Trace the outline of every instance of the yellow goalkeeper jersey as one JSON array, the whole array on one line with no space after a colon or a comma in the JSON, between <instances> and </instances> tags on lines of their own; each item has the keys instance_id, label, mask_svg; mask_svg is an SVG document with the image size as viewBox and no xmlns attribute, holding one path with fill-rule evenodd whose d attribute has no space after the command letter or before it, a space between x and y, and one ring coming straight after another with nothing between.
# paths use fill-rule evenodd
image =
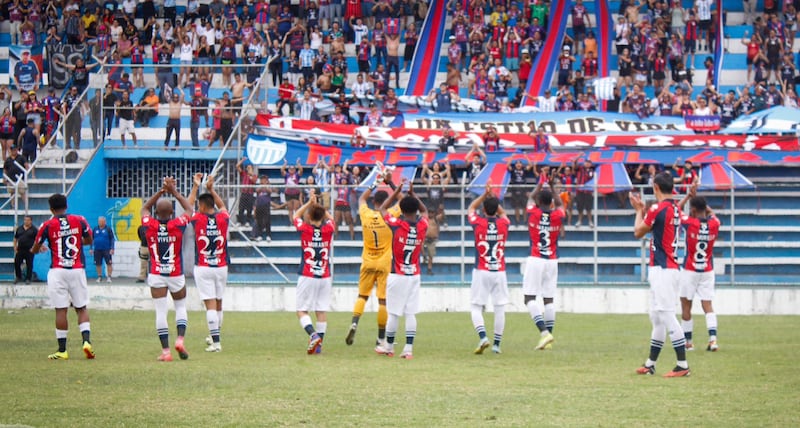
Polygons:
<instances>
[{"instance_id":1,"label":"yellow goalkeeper jersey","mask_svg":"<svg viewBox=\"0 0 800 428\"><path fill-rule=\"evenodd\" d=\"M386 258L391 258L392 231L382 217L380 211L372 209L365 204L359 207L359 214L362 226L362 231L364 247L362 254L363 262L376 262ZM388 210L391 215L396 216L400 214L399 206L396 204Z\"/></svg>"}]
</instances>

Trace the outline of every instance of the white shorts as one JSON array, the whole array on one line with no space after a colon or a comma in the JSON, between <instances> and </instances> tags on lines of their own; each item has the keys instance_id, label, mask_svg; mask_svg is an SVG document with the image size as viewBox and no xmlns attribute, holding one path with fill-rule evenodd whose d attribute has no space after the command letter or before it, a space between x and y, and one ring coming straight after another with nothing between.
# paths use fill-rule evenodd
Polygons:
<instances>
[{"instance_id":1,"label":"white shorts","mask_svg":"<svg viewBox=\"0 0 800 428\"><path fill-rule=\"evenodd\" d=\"M493 305L505 305L509 303L509 295L507 283L507 276L505 271L501 272L487 271L474 269L472 273L471 290L471 304L483 306L488 304L490 295Z\"/></svg>"},{"instance_id":2,"label":"white shorts","mask_svg":"<svg viewBox=\"0 0 800 428\"><path fill-rule=\"evenodd\" d=\"M680 281L680 270L676 269L664 269L658 266L650 266L648 270L648 281L650 285L651 303L651 310L660 311L676 311L678 302L678 292Z\"/></svg>"},{"instance_id":3,"label":"white shorts","mask_svg":"<svg viewBox=\"0 0 800 428\"><path fill-rule=\"evenodd\" d=\"M421 282L420 275L415 275L409 276L390 273L387 280L387 292L386 305L388 313L396 316L413 315L419 313L419 304L420 284Z\"/></svg>"},{"instance_id":4,"label":"white shorts","mask_svg":"<svg viewBox=\"0 0 800 428\"><path fill-rule=\"evenodd\" d=\"M712 301L715 293L715 275L713 271L703 272L698 272L687 270L682 270L680 278L680 291L679 296L692 301L696 297L703 301Z\"/></svg>"},{"instance_id":5,"label":"white shorts","mask_svg":"<svg viewBox=\"0 0 800 428\"><path fill-rule=\"evenodd\" d=\"M215 267L195 266L193 271L196 285L200 296L202 300L208 300L213 299L222 300L228 276L228 267Z\"/></svg>"},{"instance_id":6,"label":"white shorts","mask_svg":"<svg viewBox=\"0 0 800 428\"><path fill-rule=\"evenodd\" d=\"M332 292L332 278L319 278L299 276L296 289L296 310L305 312L314 311L318 311L322 312L329 311Z\"/></svg>"},{"instance_id":7,"label":"white shorts","mask_svg":"<svg viewBox=\"0 0 800 428\"><path fill-rule=\"evenodd\" d=\"M133 135L135 131L134 122L133 120L129 120L120 118L119 121L119 131L121 136L127 134L125 133Z\"/></svg>"},{"instance_id":8,"label":"white shorts","mask_svg":"<svg viewBox=\"0 0 800 428\"><path fill-rule=\"evenodd\" d=\"M89 301L86 275L84 269L74 269L52 268L48 271L47 278L47 289L51 304L54 308L58 309L69 308L71 302L75 308L81 308L87 306Z\"/></svg>"},{"instance_id":9,"label":"white shorts","mask_svg":"<svg viewBox=\"0 0 800 428\"><path fill-rule=\"evenodd\" d=\"M526 259L523 277L523 294L527 296L540 296L544 298L554 298L555 296L558 279L558 260L554 259L546 259L528 256Z\"/></svg>"},{"instance_id":10,"label":"white shorts","mask_svg":"<svg viewBox=\"0 0 800 428\"><path fill-rule=\"evenodd\" d=\"M177 293L185 287L185 275L173 276L165 276L153 274L148 274L147 281L148 285L152 288L168 288L170 293Z\"/></svg>"}]
</instances>

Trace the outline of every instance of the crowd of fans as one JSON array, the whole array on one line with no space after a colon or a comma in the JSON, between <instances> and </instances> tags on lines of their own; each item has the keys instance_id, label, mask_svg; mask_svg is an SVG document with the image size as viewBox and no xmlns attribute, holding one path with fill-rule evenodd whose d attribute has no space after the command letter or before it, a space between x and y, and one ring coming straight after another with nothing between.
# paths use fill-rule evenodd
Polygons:
<instances>
[{"instance_id":1,"label":"crowd of fans","mask_svg":"<svg viewBox=\"0 0 800 428\"><path fill-rule=\"evenodd\" d=\"M160 68L155 72L160 93L167 86L201 86L205 92L213 84L230 87L241 63L267 66L272 87L279 87L277 107L280 112L339 123L354 122L372 125L398 112L399 71L408 70L419 36L418 31L429 7L428 0L326 0L276 1L214 0L209 3L192 0L180 13L174 1L107 1L3 0L0 14L11 23L12 44L88 44L93 55L107 65L112 89L119 100L121 93L146 86L142 68L134 67L128 78L122 59L141 65L148 57L158 64L171 64L174 55L179 58L177 81L173 81L173 68ZM698 94L692 85L696 53L714 52L716 16L712 1L622 0L612 42L597 40L595 18L580 0L570 8L571 36L566 36L556 64L557 86L535 100L541 111L587 111L602 110L632 112L644 117L654 115L720 114L724 125L737 116L775 105L797 105L793 48L798 2L765 2L763 15L746 8L745 19L753 28L741 42L747 45L748 84L737 92L719 93L713 84L714 60L711 54L704 60L705 86ZM441 112L449 111L461 92L481 103L481 111L504 112L522 104L534 62L544 46L550 6L548 1L448 0L450 17L446 80L426 97ZM617 86L604 108L592 86L598 75L598 44L613 43L619 56ZM80 93L87 84L91 64L61 64L71 70ZM263 67L245 68L245 82L253 85ZM222 81L214 83L214 70L193 64L218 64ZM335 105L323 111L315 107L326 97ZM348 56L353 55L358 69L348 68ZM161 104L170 98L158 93ZM359 106L351 116L350 106Z\"/></svg>"}]
</instances>

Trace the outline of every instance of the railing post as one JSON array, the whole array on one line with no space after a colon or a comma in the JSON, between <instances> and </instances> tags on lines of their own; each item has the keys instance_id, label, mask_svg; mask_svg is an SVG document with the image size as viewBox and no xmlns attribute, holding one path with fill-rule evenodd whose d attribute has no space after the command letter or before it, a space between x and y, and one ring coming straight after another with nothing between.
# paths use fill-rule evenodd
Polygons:
<instances>
[{"instance_id":1,"label":"railing post","mask_svg":"<svg viewBox=\"0 0 800 428\"><path fill-rule=\"evenodd\" d=\"M466 265L465 267L466 260L465 237L465 229L466 225L465 222L466 218L463 214L466 209L465 201L466 197L467 181L467 174L465 170L462 175L460 197L461 208L460 212L462 213L460 221L461 229L460 233L462 246L460 246L461 258L460 266L461 286L466 285Z\"/></svg>"},{"instance_id":2,"label":"railing post","mask_svg":"<svg viewBox=\"0 0 800 428\"><path fill-rule=\"evenodd\" d=\"M592 219L589 221L592 221L594 225L593 230L593 277L594 285L598 285L599 281L598 256L598 195L598 184L596 178L594 181Z\"/></svg>"},{"instance_id":3,"label":"railing post","mask_svg":"<svg viewBox=\"0 0 800 428\"><path fill-rule=\"evenodd\" d=\"M735 216L735 187L733 183L733 172L731 172L731 207L730 205L731 214L730 218L731 218L729 242L730 248L730 278L731 286L735 286Z\"/></svg>"}]
</instances>

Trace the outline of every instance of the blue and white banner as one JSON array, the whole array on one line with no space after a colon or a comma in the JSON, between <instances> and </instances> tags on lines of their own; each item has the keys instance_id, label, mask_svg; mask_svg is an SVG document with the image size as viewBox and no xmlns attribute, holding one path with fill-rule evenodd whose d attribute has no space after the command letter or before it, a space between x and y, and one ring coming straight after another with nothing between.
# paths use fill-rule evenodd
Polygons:
<instances>
[{"instance_id":1,"label":"blue and white banner","mask_svg":"<svg viewBox=\"0 0 800 428\"><path fill-rule=\"evenodd\" d=\"M247 157L253 164L261 166L274 165L282 163L287 153L287 145L286 141L276 142L271 141L268 137L259 135L251 134L248 139L246 150Z\"/></svg>"}]
</instances>

